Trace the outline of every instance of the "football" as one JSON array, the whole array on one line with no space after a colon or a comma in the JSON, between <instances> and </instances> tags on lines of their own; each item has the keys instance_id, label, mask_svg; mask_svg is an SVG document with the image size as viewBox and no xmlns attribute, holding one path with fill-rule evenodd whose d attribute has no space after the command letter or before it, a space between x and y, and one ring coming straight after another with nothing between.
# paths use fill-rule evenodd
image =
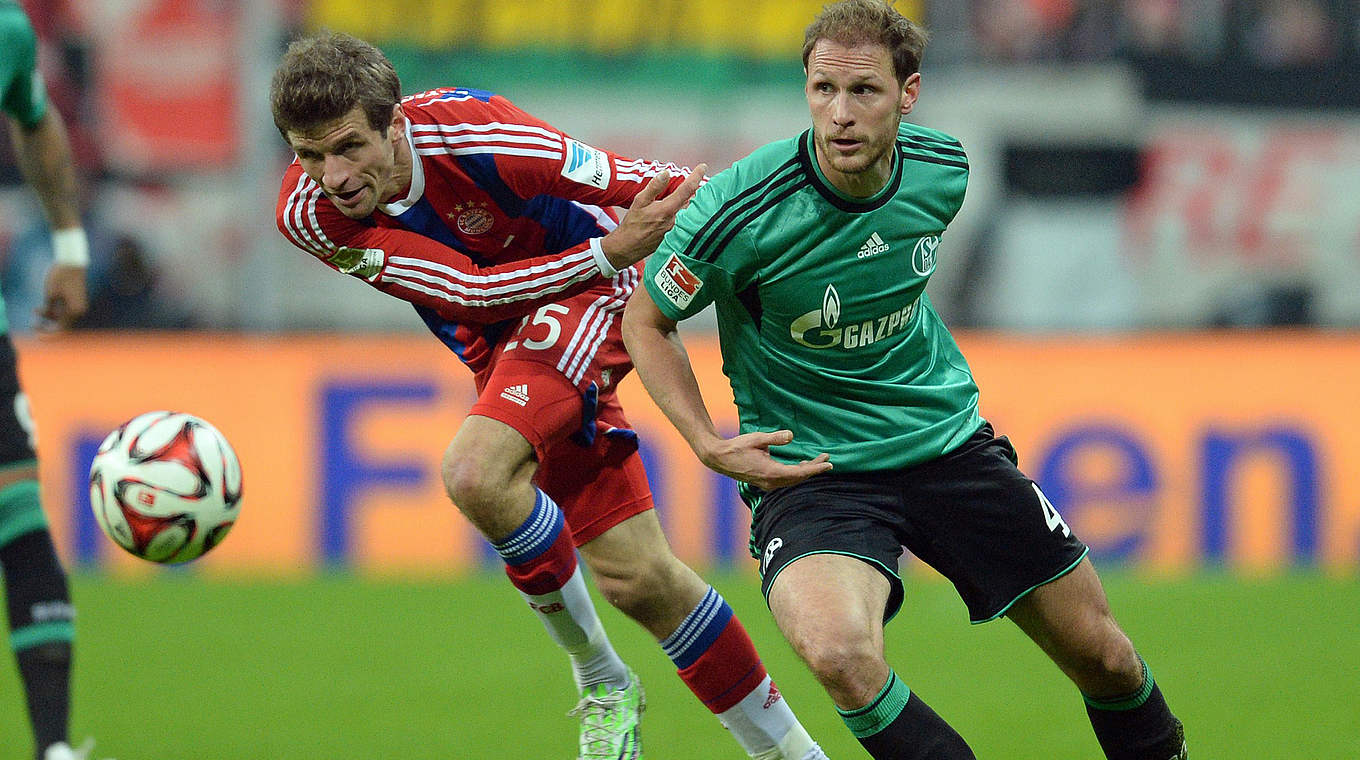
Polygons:
<instances>
[{"instance_id":1,"label":"football","mask_svg":"<svg viewBox=\"0 0 1360 760\"><path fill-rule=\"evenodd\" d=\"M97 522L106 535L129 553L152 562L174 564L196 559L220 543L236 521L242 493L242 472L237 456L223 435L206 421L189 414L166 411L145 412L122 425L105 438L92 461L89 480L91 506Z\"/></svg>"}]
</instances>

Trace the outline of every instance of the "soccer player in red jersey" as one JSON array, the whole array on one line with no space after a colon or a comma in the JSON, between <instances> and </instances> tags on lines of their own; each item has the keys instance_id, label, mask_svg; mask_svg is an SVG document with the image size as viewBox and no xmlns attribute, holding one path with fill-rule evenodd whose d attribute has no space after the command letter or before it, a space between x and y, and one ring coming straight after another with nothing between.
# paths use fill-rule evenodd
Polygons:
<instances>
[{"instance_id":1,"label":"soccer player in red jersey","mask_svg":"<svg viewBox=\"0 0 1360 760\"><path fill-rule=\"evenodd\" d=\"M636 263L652 252L703 179L703 170L631 159L577 141L490 92L460 88L438 89L402 98L396 70L377 48L343 34L325 34L293 42L272 79L271 104L276 125L298 158L284 174L276 211L278 227L288 240L329 266L412 304L430 329L472 370L479 396L444 455L442 474L451 499L502 556L512 582L570 658L581 698L573 713L581 717L580 758L641 758L637 721L644 705L641 684L608 643L576 563L577 548L607 599L655 636L683 679L753 758L825 758L779 695L742 626L721 596L672 554L656 516L635 440L614 391L631 366L620 337L621 310L640 279ZM631 208L620 222L612 207Z\"/></svg>"}]
</instances>

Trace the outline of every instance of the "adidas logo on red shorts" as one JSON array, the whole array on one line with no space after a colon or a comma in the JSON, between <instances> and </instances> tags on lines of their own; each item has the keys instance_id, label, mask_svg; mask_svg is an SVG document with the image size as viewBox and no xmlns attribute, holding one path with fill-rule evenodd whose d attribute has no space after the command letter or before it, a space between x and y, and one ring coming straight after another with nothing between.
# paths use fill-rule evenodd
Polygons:
<instances>
[{"instance_id":1,"label":"adidas logo on red shorts","mask_svg":"<svg viewBox=\"0 0 1360 760\"><path fill-rule=\"evenodd\" d=\"M529 397L527 384L521 384L505 388L500 394L501 398L505 399L517 404L522 407L526 406L529 400Z\"/></svg>"}]
</instances>

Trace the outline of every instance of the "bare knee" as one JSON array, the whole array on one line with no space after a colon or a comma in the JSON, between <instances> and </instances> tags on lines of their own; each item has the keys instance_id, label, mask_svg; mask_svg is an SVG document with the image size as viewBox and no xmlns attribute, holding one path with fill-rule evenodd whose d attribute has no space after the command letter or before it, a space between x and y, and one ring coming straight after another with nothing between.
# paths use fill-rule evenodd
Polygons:
<instances>
[{"instance_id":1,"label":"bare knee","mask_svg":"<svg viewBox=\"0 0 1360 760\"><path fill-rule=\"evenodd\" d=\"M853 707L867 704L882 687L888 668L878 643L866 628L862 626L801 632L789 642L836 703L844 707Z\"/></svg>"},{"instance_id":2,"label":"bare knee","mask_svg":"<svg viewBox=\"0 0 1360 760\"><path fill-rule=\"evenodd\" d=\"M1096 573L1088 560L1083 560L1071 573L1038 588L1021 600L1008 614L1050 657L1084 693L1099 697L1127 694L1142 686L1142 664L1132 644L1114 619Z\"/></svg>"},{"instance_id":3,"label":"bare knee","mask_svg":"<svg viewBox=\"0 0 1360 760\"><path fill-rule=\"evenodd\" d=\"M1083 637L1078 648L1069 654L1065 669L1081 690L1094 696L1112 696L1126 694L1136 690L1142 686L1142 662L1128 637L1118 627L1111 618L1107 618L1094 632Z\"/></svg>"},{"instance_id":4,"label":"bare knee","mask_svg":"<svg viewBox=\"0 0 1360 760\"><path fill-rule=\"evenodd\" d=\"M769 606L782 633L839 707L851 710L868 704L885 684L890 670L883 656L882 614L891 592L891 585L885 576L872 566L858 559L832 554L814 554L792 561L780 571L769 591Z\"/></svg>"},{"instance_id":5,"label":"bare knee","mask_svg":"<svg viewBox=\"0 0 1360 760\"><path fill-rule=\"evenodd\" d=\"M452 501L465 512L475 512L494 501L498 493L503 493L507 485L504 478L497 477L494 469L489 467L482 457L470 452L460 451L452 444L447 450L442 462L441 471L445 488Z\"/></svg>"},{"instance_id":6,"label":"bare knee","mask_svg":"<svg viewBox=\"0 0 1360 760\"><path fill-rule=\"evenodd\" d=\"M664 640L678 629L708 591L709 585L675 556L663 534L655 513L649 510L629 517L581 546L581 555L591 572L594 583L610 604L641 625L659 640Z\"/></svg>"},{"instance_id":7,"label":"bare knee","mask_svg":"<svg viewBox=\"0 0 1360 760\"><path fill-rule=\"evenodd\" d=\"M523 485L527 486L533 473L533 461L528 452L521 458L517 451L510 451L459 435L446 449L439 469L443 477L443 486L455 504L469 514L495 507L506 499L506 495Z\"/></svg>"},{"instance_id":8,"label":"bare knee","mask_svg":"<svg viewBox=\"0 0 1360 760\"><path fill-rule=\"evenodd\" d=\"M450 447L443 458L441 473L443 477L443 486L455 504L475 503L485 499L490 487L484 475L485 470L481 469L476 462L460 455Z\"/></svg>"},{"instance_id":9,"label":"bare knee","mask_svg":"<svg viewBox=\"0 0 1360 760\"><path fill-rule=\"evenodd\" d=\"M644 554L627 560L596 564L591 568L596 585L606 600L626 615L646 625L666 611L676 607L675 598L679 595L681 578L686 568L673 556Z\"/></svg>"},{"instance_id":10,"label":"bare knee","mask_svg":"<svg viewBox=\"0 0 1360 760\"><path fill-rule=\"evenodd\" d=\"M493 541L508 535L521 525L532 511L534 503L533 473L532 460L527 460L518 467L503 453L490 449L479 451L460 450L456 440L446 452L440 468L446 490L453 503L478 530Z\"/></svg>"},{"instance_id":11,"label":"bare knee","mask_svg":"<svg viewBox=\"0 0 1360 760\"><path fill-rule=\"evenodd\" d=\"M441 474L447 493L460 510L487 536L501 535L517 526L532 508L533 498L532 478L536 469L533 448L521 433L506 424L484 417L474 415L467 418L444 453L441 465Z\"/></svg>"}]
</instances>

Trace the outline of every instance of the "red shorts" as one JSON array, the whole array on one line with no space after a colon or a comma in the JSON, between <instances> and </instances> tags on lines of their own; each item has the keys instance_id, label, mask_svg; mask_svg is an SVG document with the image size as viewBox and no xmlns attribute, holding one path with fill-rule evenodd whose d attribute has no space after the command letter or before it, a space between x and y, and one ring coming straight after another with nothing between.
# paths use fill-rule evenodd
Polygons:
<instances>
[{"instance_id":1,"label":"red shorts","mask_svg":"<svg viewBox=\"0 0 1360 760\"><path fill-rule=\"evenodd\" d=\"M621 310L628 291L615 285L605 285L542 308L525 318L500 346L489 366L475 377L479 398L468 413L495 419L515 429L532 445L539 463L534 482L561 507L578 547L630 517L653 508L652 496L632 432L613 388L632 369L620 333ZM626 271L615 282L630 276Z\"/></svg>"}]
</instances>

